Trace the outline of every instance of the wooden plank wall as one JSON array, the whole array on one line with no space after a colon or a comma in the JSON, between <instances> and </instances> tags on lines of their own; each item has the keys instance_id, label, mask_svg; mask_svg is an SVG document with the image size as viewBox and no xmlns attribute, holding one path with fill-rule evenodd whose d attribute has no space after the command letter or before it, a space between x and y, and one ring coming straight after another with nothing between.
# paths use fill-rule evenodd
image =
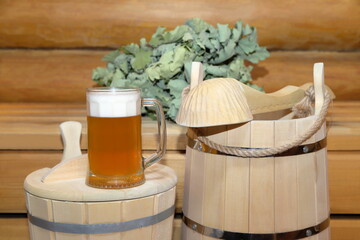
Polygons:
<instances>
[{"instance_id":1,"label":"wooden plank wall","mask_svg":"<svg viewBox=\"0 0 360 240\"><path fill-rule=\"evenodd\" d=\"M1 170L8 178L0 180L0 206L8 206L0 211L0 239L26 239L27 235L26 221L23 215L18 218L9 218L24 211L23 203L19 202L22 178L28 170L20 167L25 163L30 164L32 168L53 165L60 154L60 139L55 140L55 148L51 148L51 141L45 140L55 138L39 130L54 129L51 125L59 122L58 111L65 102L69 104L61 110L70 118L84 112L76 105L71 108L71 103L85 103L85 88L95 85L91 80L91 69L106 64L100 60L102 56L111 50L132 42L138 42L141 37L149 39L159 25L172 29L189 18L200 17L212 24L225 23L232 25L238 20L257 27L259 43L271 51L271 57L255 66L252 74L255 83L264 87L267 92L275 91L286 85L298 85L312 81L312 64L321 61L325 63L325 80L335 93L339 101L329 118L334 127L329 134L338 136L329 141L329 148L333 151L329 155L329 166L330 196L333 201L331 212L342 216L334 215L332 221L332 237L336 240L356 239L360 234L360 208L353 199L359 199L359 180L360 152L358 143L360 134L358 110L360 98L360 27L360 5L358 0L307 0L299 1L277 0L268 1L264 0L179 0L175 1L155 0L109 0L105 1L57 0L0 0L0 103L12 103L1 109L10 114L1 115L2 121L9 123L0 127L1 146L7 146L0 150ZM184 138L179 138L178 142L172 144L164 163L176 169L180 174L184 164ZM22 133L17 135L19 125L12 125L16 118L11 114L13 106L22 106L24 125L21 125ZM44 116L45 121L36 121L41 114L45 102L53 102L55 107ZM27 144L28 139L32 139L34 128L44 141ZM175 223L175 236L179 236L180 219ZM183 134L182 130L174 126L171 134ZM22 170L12 175L13 164ZM28 108L27 102L35 102L32 108ZM9 135L16 141L8 141ZM17 142L19 146L13 146L11 142ZM181 206L178 199L178 211ZM24 141L17 141L25 136ZM8 194L4 199L1 194Z\"/></svg>"},{"instance_id":2,"label":"wooden plank wall","mask_svg":"<svg viewBox=\"0 0 360 240\"><path fill-rule=\"evenodd\" d=\"M98 66L102 66L106 64L100 60L108 51L90 50L27 50L11 49L9 50L0 50L0 95L0 101L13 102L25 101L38 102L85 102L85 89L95 84L91 79L91 70ZM325 61L326 83L336 92L337 100L359 100L360 85L357 78L360 74L359 62L360 58L360 52L336 52L296 51L272 51L271 57L255 66L252 74L255 83L264 87L267 92L275 91L287 85L299 85L312 81L312 72L313 62Z\"/></svg>"},{"instance_id":3,"label":"wooden plank wall","mask_svg":"<svg viewBox=\"0 0 360 240\"><path fill-rule=\"evenodd\" d=\"M219 22L233 24L240 19L258 28L260 44L268 46L273 49L297 50L301 49L318 50L354 50L360 47L359 37L360 31L358 27L360 6L357 0L309 0L297 1L275 0L270 1L264 0L210 0L200 0L196 1L190 0L167 1L163 0L142 1L128 0L89 1L75 0L52 1L20 0L15 1L7 0L2 0L0 4L0 45L5 47L58 48L91 47L115 47L137 40L141 37L149 38L154 31L155 26L161 25L172 28L193 17L200 17L214 24Z\"/></svg>"},{"instance_id":4,"label":"wooden plank wall","mask_svg":"<svg viewBox=\"0 0 360 240\"><path fill-rule=\"evenodd\" d=\"M288 84L298 85L312 80L312 63L319 61L325 62L327 84L335 90L339 100L355 100L359 98L360 84L356 84L359 75L360 45L360 6L357 1L341 0L307 0L298 2L282 0L234 0L226 1L212 0L191 1L187 0L169 1L162 0L144 1L127 0L123 1L70 1L20 0L16 1L4 0L0 2L0 74L0 101L14 102L21 101L84 102L84 88L94 85L91 80L91 70L98 66L104 66L100 59L109 50L98 50L114 48L133 42L138 42L141 37L150 38L157 26L165 26L171 29L192 17L200 17L213 24L220 23L234 24L241 19L246 23L257 27L259 43L272 51L272 56L255 67L253 74L256 83L269 92L274 91Z\"/></svg>"},{"instance_id":5,"label":"wooden plank wall","mask_svg":"<svg viewBox=\"0 0 360 240\"><path fill-rule=\"evenodd\" d=\"M9 216L22 216L26 212L23 188L23 182L26 175L33 171L46 167L52 167L61 160L62 146L60 136L59 123L69 120L80 121L83 125L83 134L80 145L85 152L87 148L85 108L84 104L39 103L35 104L27 103L1 103L0 108L0 150L0 213L0 221L6 222L15 236L19 236L13 225L26 222L9 218ZM360 102L335 102L331 108L328 117L328 132L329 185L333 229L338 237L332 239L350 239L360 232L359 218L360 208ZM168 123L168 151L161 163L174 169L178 177L176 200L176 213L181 213L184 194L185 137L186 129L173 123ZM144 155L152 153L156 147L156 123L148 119L143 119L142 130ZM342 230L348 238L340 238ZM0 226L0 240L3 233ZM27 230L23 225L20 229ZM343 221L338 221L340 215Z\"/></svg>"}]
</instances>

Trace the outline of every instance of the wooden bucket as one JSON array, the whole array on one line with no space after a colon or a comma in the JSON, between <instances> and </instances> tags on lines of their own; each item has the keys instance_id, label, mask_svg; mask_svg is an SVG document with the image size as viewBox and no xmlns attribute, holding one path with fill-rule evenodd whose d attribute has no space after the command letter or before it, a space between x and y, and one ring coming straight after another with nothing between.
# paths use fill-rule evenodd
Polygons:
<instances>
[{"instance_id":1,"label":"wooden bucket","mask_svg":"<svg viewBox=\"0 0 360 240\"><path fill-rule=\"evenodd\" d=\"M305 133L315 120L317 116L310 116L305 118L276 120L255 120L246 123L211 127L193 128L188 128L188 141L186 151L186 163L184 189L182 234L182 240L229 239L320 239L330 239L329 220L329 210L326 138L326 127L325 122L318 131L302 144L281 155L257 158L245 158L227 155L196 141L197 136L207 136L210 140L224 145L248 148L268 148L280 146ZM321 101L317 93L316 99ZM318 105L314 111L318 111Z\"/></svg>"},{"instance_id":2,"label":"wooden bucket","mask_svg":"<svg viewBox=\"0 0 360 240\"><path fill-rule=\"evenodd\" d=\"M175 198L177 177L174 171L170 168L160 164L154 164L145 170L145 176L146 180L144 184L136 187L124 189L102 189L89 187L84 183L88 170L88 159L87 154L81 156L80 141L82 127L79 122L68 121L60 124L60 130L64 146L63 156L61 162L51 169L46 168L35 171L27 176L24 184L29 223L30 236L32 240L60 240L90 239L103 240L107 239L130 240L134 239L151 240L170 240L172 236L172 229L175 206Z\"/></svg>"},{"instance_id":3,"label":"wooden bucket","mask_svg":"<svg viewBox=\"0 0 360 240\"><path fill-rule=\"evenodd\" d=\"M150 240L170 240L172 236L173 217L175 208L175 186L177 179L174 171L170 168L160 164L155 164L145 170L146 181L143 185L128 189L114 190L91 188L85 184L87 154L77 158L76 168L80 168L81 174L77 173L63 179L52 176L53 180L44 182L44 176L49 176L49 169L40 169L28 175L25 181L26 201L28 212L30 235L31 240L57 240L94 239L99 240L112 239L131 240L135 239ZM60 166L56 170L62 171Z\"/></svg>"}]
</instances>

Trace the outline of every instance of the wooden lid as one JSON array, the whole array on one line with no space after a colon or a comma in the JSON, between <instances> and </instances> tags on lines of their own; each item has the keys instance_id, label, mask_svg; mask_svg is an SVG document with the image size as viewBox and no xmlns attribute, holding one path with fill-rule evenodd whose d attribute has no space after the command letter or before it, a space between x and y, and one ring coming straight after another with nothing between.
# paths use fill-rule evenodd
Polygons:
<instances>
[{"instance_id":1,"label":"wooden lid","mask_svg":"<svg viewBox=\"0 0 360 240\"><path fill-rule=\"evenodd\" d=\"M25 180L24 186L26 191L41 198L68 201L82 202L95 201L108 201L125 200L145 197L164 192L174 187L177 182L177 177L173 169L160 164L155 164L144 171L145 173L146 182L142 185L133 188L123 189L101 189L89 187L85 183L85 177L70 179L61 181L45 182L42 181L43 177L49 172L49 168L40 169L28 175Z\"/></svg>"}]
</instances>

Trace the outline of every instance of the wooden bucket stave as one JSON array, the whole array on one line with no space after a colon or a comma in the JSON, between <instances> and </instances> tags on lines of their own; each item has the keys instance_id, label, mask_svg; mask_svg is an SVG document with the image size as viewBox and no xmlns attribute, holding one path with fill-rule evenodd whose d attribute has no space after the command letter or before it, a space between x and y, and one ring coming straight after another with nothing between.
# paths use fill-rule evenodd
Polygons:
<instances>
[{"instance_id":1,"label":"wooden bucket stave","mask_svg":"<svg viewBox=\"0 0 360 240\"><path fill-rule=\"evenodd\" d=\"M329 218L329 204L327 184L327 166L326 147L313 152L287 156L256 158L242 158L203 152L188 146L185 176L183 213L186 217L201 225L212 228L231 232L265 234L296 231L319 224ZM197 135L206 136L211 140L224 145L257 148L279 146L304 133L313 122L315 117L311 116L306 118L298 119L271 121L254 121L242 124L202 128L189 128L188 135L190 143ZM183 226L183 239L214 239L201 234L187 226ZM326 127L324 123L322 128L302 145L311 144L325 140L326 134ZM307 239L328 239L329 227L320 233L310 237Z\"/></svg>"}]
</instances>

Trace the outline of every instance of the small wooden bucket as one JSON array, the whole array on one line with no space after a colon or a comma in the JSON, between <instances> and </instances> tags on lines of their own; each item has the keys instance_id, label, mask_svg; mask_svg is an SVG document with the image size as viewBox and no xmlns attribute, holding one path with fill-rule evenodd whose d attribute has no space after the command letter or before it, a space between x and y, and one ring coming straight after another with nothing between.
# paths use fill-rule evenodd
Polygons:
<instances>
[{"instance_id":1,"label":"small wooden bucket","mask_svg":"<svg viewBox=\"0 0 360 240\"><path fill-rule=\"evenodd\" d=\"M247 148L270 148L280 146L305 133L315 120L316 116L310 116L305 118L276 120L256 120L245 123L210 127L189 128L186 152L186 164L184 188L182 238L184 240L227 239L259 239L264 240L287 239L330 239L329 222L329 209L326 138L326 127L325 122L315 134L302 144L280 155L257 158L244 158L224 154L201 143L196 140L198 136L206 136L211 140L223 145Z\"/></svg>"},{"instance_id":2,"label":"small wooden bucket","mask_svg":"<svg viewBox=\"0 0 360 240\"><path fill-rule=\"evenodd\" d=\"M28 175L25 181L26 201L28 211L30 235L32 240L59 240L92 239L96 240L111 239L131 240L135 239L148 240L170 240L172 236L172 231L175 197L175 186L177 179L174 171L168 167L158 164L153 165L145 171L147 181L143 185L129 189L113 190L91 188L85 184L87 154L77 158L77 167L81 166L81 174L75 174L83 177L75 178L71 177L63 180L55 178L51 181L44 182L44 176L48 175L49 169L41 169Z\"/></svg>"}]
</instances>

